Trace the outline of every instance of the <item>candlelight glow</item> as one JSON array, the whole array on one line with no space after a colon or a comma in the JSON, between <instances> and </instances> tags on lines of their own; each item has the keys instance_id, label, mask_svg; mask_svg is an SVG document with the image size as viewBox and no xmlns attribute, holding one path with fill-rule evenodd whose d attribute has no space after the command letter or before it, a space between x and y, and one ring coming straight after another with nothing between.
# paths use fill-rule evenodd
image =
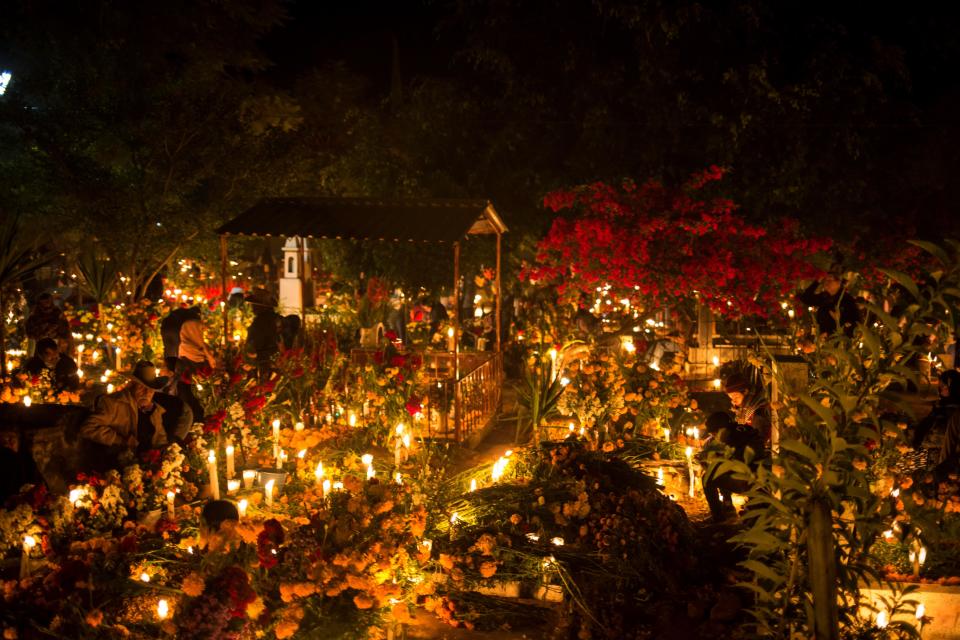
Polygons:
<instances>
[{"instance_id":1,"label":"candlelight glow","mask_svg":"<svg viewBox=\"0 0 960 640\"><path fill-rule=\"evenodd\" d=\"M157 611L157 615L160 620L164 620L168 617L169 613L169 606L167 600L162 598L158 600Z\"/></svg>"},{"instance_id":2,"label":"candlelight glow","mask_svg":"<svg viewBox=\"0 0 960 640\"><path fill-rule=\"evenodd\" d=\"M361 461L365 466L369 466L372 464L373 460L373 455L368 453L361 456Z\"/></svg>"}]
</instances>

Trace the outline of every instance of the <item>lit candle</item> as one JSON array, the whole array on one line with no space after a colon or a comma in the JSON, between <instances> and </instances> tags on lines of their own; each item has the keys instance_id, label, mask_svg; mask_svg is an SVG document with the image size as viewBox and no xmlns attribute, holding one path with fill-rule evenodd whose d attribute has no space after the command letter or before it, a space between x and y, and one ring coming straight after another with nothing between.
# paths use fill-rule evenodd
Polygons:
<instances>
[{"instance_id":1,"label":"lit candle","mask_svg":"<svg viewBox=\"0 0 960 640\"><path fill-rule=\"evenodd\" d=\"M372 464L367 466L367 478L368 480L372 480L375 476L375 471L373 466Z\"/></svg>"},{"instance_id":2,"label":"lit candle","mask_svg":"<svg viewBox=\"0 0 960 640\"><path fill-rule=\"evenodd\" d=\"M23 403L25 407L30 407L32 403L32 399L29 395L25 395L23 398Z\"/></svg>"},{"instance_id":3,"label":"lit candle","mask_svg":"<svg viewBox=\"0 0 960 640\"><path fill-rule=\"evenodd\" d=\"M455 332L453 327L449 327L447 331L448 341L448 351L455 351L455 338L454 336Z\"/></svg>"},{"instance_id":4,"label":"lit candle","mask_svg":"<svg viewBox=\"0 0 960 640\"><path fill-rule=\"evenodd\" d=\"M256 478L256 470L243 470L242 475L245 489L251 489Z\"/></svg>"},{"instance_id":5,"label":"lit candle","mask_svg":"<svg viewBox=\"0 0 960 640\"><path fill-rule=\"evenodd\" d=\"M367 453L362 456L361 457L361 461L365 466L369 466L372 465L373 458L372 454Z\"/></svg>"},{"instance_id":6,"label":"lit candle","mask_svg":"<svg viewBox=\"0 0 960 640\"><path fill-rule=\"evenodd\" d=\"M169 606L167 600L162 598L158 600L157 611L157 615L159 620L163 621L168 617L169 613Z\"/></svg>"},{"instance_id":7,"label":"lit candle","mask_svg":"<svg viewBox=\"0 0 960 640\"><path fill-rule=\"evenodd\" d=\"M23 549L21 558L20 573L20 578L23 579L28 578L31 572L30 559L30 554L32 550L36 545L36 539L30 535L25 535L23 542Z\"/></svg>"},{"instance_id":8,"label":"lit candle","mask_svg":"<svg viewBox=\"0 0 960 640\"><path fill-rule=\"evenodd\" d=\"M322 461L317 463L318 464L315 470L315 476L317 484L321 484L323 480L325 473L323 466Z\"/></svg>"},{"instance_id":9,"label":"lit candle","mask_svg":"<svg viewBox=\"0 0 960 640\"><path fill-rule=\"evenodd\" d=\"M275 479L270 479L272 480L267 481L264 487L264 494L266 506L271 507L273 504L273 491L275 483Z\"/></svg>"},{"instance_id":10,"label":"lit candle","mask_svg":"<svg viewBox=\"0 0 960 640\"><path fill-rule=\"evenodd\" d=\"M240 481L235 479L227 481L228 495L235 495L239 491L240 487Z\"/></svg>"},{"instance_id":11,"label":"lit candle","mask_svg":"<svg viewBox=\"0 0 960 640\"><path fill-rule=\"evenodd\" d=\"M396 472L394 478L396 484L401 485L403 484L401 472Z\"/></svg>"},{"instance_id":12,"label":"lit candle","mask_svg":"<svg viewBox=\"0 0 960 640\"><path fill-rule=\"evenodd\" d=\"M232 444L228 444L225 449L226 455L226 473L228 480L235 478L234 455L234 447Z\"/></svg>"},{"instance_id":13,"label":"lit candle","mask_svg":"<svg viewBox=\"0 0 960 640\"><path fill-rule=\"evenodd\" d=\"M668 428L663 428L663 434L664 440L669 442L670 438L671 430Z\"/></svg>"},{"instance_id":14,"label":"lit candle","mask_svg":"<svg viewBox=\"0 0 960 640\"><path fill-rule=\"evenodd\" d=\"M322 488L322 495L325 499L329 494L331 490L331 481L328 479L324 479L321 486Z\"/></svg>"},{"instance_id":15,"label":"lit candle","mask_svg":"<svg viewBox=\"0 0 960 640\"><path fill-rule=\"evenodd\" d=\"M248 506L248 500L242 498L238 503L238 514L241 519L245 517Z\"/></svg>"},{"instance_id":16,"label":"lit candle","mask_svg":"<svg viewBox=\"0 0 960 640\"><path fill-rule=\"evenodd\" d=\"M304 423L301 421L299 421L295 423L294 428L295 431L299 432L304 430Z\"/></svg>"},{"instance_id":17,"label":"lit candle","mask_svg":"<svg viewBox=\"0 0 960 640\"><path fill-rule=\"evenodd\" d=\"M663 485L664 487L664 475L663 468L659 466L657 473L657 485L662 487Z\"/></svg>"},{"instance_id":18,"label":"lit candle","mask_svg":"<svg viewBox=\"0 0 960 640\"><path fill-rule=\"evenodd\" d=\"M689 481L689 495L691 498L695 496L695 479L693 463L692 464L693 447L687 445L685 452L688 463Z\"/></svg>"},{"instance_id":19,"label":"lit candle","mask_svg":"<svg viewBox=\"0 0 960 640\"><path fill-rule=\"evenodd\" d=\"M473 478L472 480L471 478L469 490L471 492L475 492L477 488L477 482L475 478Z\"/></svg>"},{"instance_id":20,"label":"lit candle","mask_svg":"<svg viewBox=\"0 0 960 640\"><path fill-rule=\"evenodd\" d=\"M175 517L175 491L169 491L166 493L167 501L167 506L168 516L172 521Z\"/></svg>"},{"instance_id":21,"label":"lit candle","mask_svg":"<svg viewBox=\"0 0 960 640\"><path fill-rule=\"evenodd\" d=\"M333 490L337 491L341 491L345 488L342 482L338 481L339 482L334 482L332 486Z\"/></svg>"},{"instance_id":22,"label":"lit candle","mask_svg":"<svg viewBox=\"0 0 960 640\"><path fill-rule=\"evenodd\" d=\"M208 456L209 483L211 488L211 498L218 501L220 498L216 460L216 456L214 451L210 449Z\"/></svg>"},{"instance_id":23,"label":"lit candle","mask_svg":"<svg viewBox=\"0 0 960 640\"><path fill-rule=\"evenodd\" d=\"M348 425L351 427L355 427L357 422L356 418L356 414L352 411L351 410L348 414Z\"/></svg>"}]
</instances>

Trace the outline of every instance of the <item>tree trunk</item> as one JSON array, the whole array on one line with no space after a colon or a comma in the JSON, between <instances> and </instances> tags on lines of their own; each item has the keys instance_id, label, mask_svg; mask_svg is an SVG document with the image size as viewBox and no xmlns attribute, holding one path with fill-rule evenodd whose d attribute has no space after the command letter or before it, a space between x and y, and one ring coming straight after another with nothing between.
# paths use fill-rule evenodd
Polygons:
<instances>
[{"instance_id":1,"label":"tree trunk","mask_svg":"<svg viewBox=\"0 0 960 640\"><path fill-rule=\"evenodd\" d=\"M837 599L837 571L830 504L826 497L814 498L810 505L807 536L809 583L812 592L816 640L839 640L839 619Z\"/></svg>"}]
</instances>

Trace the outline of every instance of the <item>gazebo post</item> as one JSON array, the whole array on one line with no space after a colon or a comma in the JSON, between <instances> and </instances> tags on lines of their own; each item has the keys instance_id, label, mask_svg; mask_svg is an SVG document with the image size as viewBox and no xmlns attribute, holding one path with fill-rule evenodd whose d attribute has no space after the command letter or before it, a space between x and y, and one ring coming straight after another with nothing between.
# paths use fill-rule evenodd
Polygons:
<instances>
[{"instance_id":1,"label":"gazebo post","mask_svg":"<svg viewBox=\"0 0 960 640\"><path fill-rule=\"evenodd\" d=\"M453 351L454 365L453 369L454 373L454 417L455 437L458 442L462 439L460 437L461 403L459 381L459 350L460 316L459 284L460 278L460 241L454 241L454 268L453 311L454 347Z\"/></svg>"},{"instance_id":2,"label":"gazebo post","mask_svg":"<svg viewBox=\"0 0 960 640\"><path fill-rule=\"evenodd\" d=\"M501 234L498 229L496 236L496 270L495 277L496 297L495 302L496 306L495 311L495 320L496 326L495 328L496 352L500 354L501 348L501 312L502 302L501 279Z\"/></svg>"},{"instance_id":3,"label":"gazebo post","mask_svg":"<svg viewBox=\"0 0 960 640\"><path fill-rule=\"evenodd\" d=\"M229 344L229 321L228 298L227 286L228 278L227 234L220 234L220 241L221 274L222 296L223 334L224 347Z\"/></svg>"}]
</instances>

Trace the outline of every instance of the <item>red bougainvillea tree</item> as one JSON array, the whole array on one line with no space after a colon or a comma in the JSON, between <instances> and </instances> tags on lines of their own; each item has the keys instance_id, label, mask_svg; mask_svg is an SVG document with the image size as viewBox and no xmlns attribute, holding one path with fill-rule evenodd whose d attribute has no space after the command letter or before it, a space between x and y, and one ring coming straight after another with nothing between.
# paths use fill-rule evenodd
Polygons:
<instances>
[{"instance_id":1,"label":"red bougainvillea tree","mask_svg":"<svg viewBox=\"0 0 960 640\"><path fill-rule=\"evenodd\" d=\"M817 277L820 272L808 258L830 247L830 240L802 237L797 221L787 219L766 228L747 222L730 199L706 195L705 188L723 177L723 169L714 166L694 176L680 188L670 188L653 180L640 185L627 179L619 185L596 183L552 192L545 197L544 206L561 214L538 246L537 264L526 267L522 275L533 281L556 285L563 299L577 301L583 292L592 303L598 287L611 286L607 295L630 299L632 303L662 308L697 298L724 315L771 315L779 311L780 301L787 297L802 279Z\"/></svg>"}]
</instances>

